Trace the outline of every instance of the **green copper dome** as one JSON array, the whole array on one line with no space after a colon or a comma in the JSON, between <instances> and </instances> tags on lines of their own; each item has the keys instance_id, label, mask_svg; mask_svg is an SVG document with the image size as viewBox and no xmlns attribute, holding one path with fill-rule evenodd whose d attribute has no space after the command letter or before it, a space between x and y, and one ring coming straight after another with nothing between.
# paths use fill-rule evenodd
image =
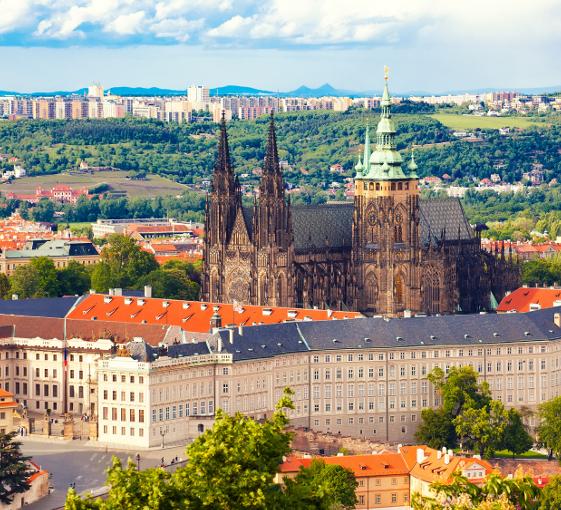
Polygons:
<instances>
[{"instance_id":1,"label":"green copper dome","mask_svg":"<svg viewBox=\"0 0 561 510\"><path fill-rule=\"evenodd\" d=\"M391 97L389 92L388 83L387 68L386 70L384 90L381 102L381 113L376 132L376 145L375 150L371 153L369 131L367 127L365 139L364 154L362 162L362 170L356 174L356 178L379 180L400 180L412 178L417 178L416 172L417 168L413 159L414 168L408 167L407 171L402 168L403 159L397 149L395 139L396 129L391 114Z\"/></svg>"}]
</instances>

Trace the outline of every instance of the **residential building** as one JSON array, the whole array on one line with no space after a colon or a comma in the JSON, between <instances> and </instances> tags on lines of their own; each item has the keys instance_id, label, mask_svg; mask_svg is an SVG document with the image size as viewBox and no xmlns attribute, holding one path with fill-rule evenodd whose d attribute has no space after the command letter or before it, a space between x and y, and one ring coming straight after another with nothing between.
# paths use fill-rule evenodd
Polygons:
<instances>
[{"instance_id":1,"label":"residential building","mask_svg":"<svg viewBox=\"0 0 561 510\"><path fill-rule=\"evenodd\" d=\"M337 465L352 471L358 484L356 489L357 503L355 509L377 509L410 510L410 482L409 469L402 454L382 452L374 455L359 455L324 457L317 459L329 465ZM280 484L287 478L294 478L302 467L309 467L314 459L308 456L303 458L290 457L279 466L279 472L276 477L275 481Z\"/></svg>"},{"instance_id":2,"label":"residential building","mask_svg":"<svg viewBox=\"0 0 561 510\"><path fill-rule=\"evenodd\" d=\"M433 482L448 483L452 481L452 475L457 472L461 474L474 484L482 484L488 475L496 471L488 462L477 457L455 456L451 449L435 450L424 445L414 446L398 447L397 452L384 452L368 455L360 455L321 457L316 459L329 465L337 465L352 471L358 483L356 490L357 502L355 509L407 510L411 508L410 503L415 494L431 497L436 495L431 487ZM280 484L287 478L294 478L301 468L310 466L314 459L308 455L302 458L289 457L280 466L275 481Z\"/></svg>"},{"instance_id":3,"label":"residential building","mask_svg":"<svg viewBox=\"0 0 561 510\"><path fill-rule=\"evenodd\" d=\"M90 85L88 88L88 97L95 98L103 98L104 94L104 89L102 85L98 83L97 83Z\"/></svg>"},{"instance_id":4,"label":"residential building","mask_svg":"<svg viewBox=\"0 0 561 510\"><path fill-rule=\"evenodd\" d=\"M30 487L26 492L22 493L16 494L11 504L2 504L0 507L3 510L19 510L30 504L34 503L45 496L49 494L49 472L43 469L37 464L31 461L27 461L28 469L31 474L27 480Z\"/></svg>"}]
</instances>

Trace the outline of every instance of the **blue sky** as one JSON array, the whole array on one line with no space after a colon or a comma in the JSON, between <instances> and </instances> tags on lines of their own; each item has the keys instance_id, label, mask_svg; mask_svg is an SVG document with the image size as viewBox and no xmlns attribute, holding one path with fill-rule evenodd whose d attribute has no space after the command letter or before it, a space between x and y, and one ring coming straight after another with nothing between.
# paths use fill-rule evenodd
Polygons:
<instances>
[{"instance_id":1,"label":"blue sky","mask_svg":"<svg viewBox=\"0 0 561 510\"><path fill-rule=\"evenodd\" d=\"M316 86L329 81L335 87L357 90L380 89L383 64L391 67L393 89L397 91L426 90L434 92L489 87L532 87L561 85L561 0L173 0L0 0L0 89L26 91L79 88L97 80L107 87L125 85L183 88L192 82L218 86L232 83L276 90L289 90L304 84Z\"/></svg>"}]
</instances>

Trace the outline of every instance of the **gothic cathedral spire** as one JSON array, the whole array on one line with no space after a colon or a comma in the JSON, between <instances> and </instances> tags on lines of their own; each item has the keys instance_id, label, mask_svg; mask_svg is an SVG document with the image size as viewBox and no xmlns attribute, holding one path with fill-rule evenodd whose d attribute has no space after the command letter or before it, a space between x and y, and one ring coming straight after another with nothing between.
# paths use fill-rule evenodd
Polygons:
<instances>
[{"instance_id":1,"label":"gothic cathedral spire","mask_svg":"<svg viewBox=\"0 0 561 510\"><path fill-rule=\"evenodd\" d=\"M279 163L274 117L274 113L271 113L264 166L263 173L260 185L260 197L269 197L273 199L284 199L284 185Z\"/></svg>"}]
</instances>

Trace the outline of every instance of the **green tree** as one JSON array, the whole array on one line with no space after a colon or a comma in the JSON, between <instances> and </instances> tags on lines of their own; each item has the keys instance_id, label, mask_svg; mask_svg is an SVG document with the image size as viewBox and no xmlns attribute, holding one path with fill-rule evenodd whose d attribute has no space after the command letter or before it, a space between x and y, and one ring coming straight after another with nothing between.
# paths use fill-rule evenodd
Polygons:
<instances>
[{"instance_id":1,"label":"green tree","mask_svg":"<svg viewBox=\"0 0 561 510\"><path fill-rule=\"evenodd\" d=\"M39 279L40 277L35 267L30 264L26 264L16 268L10 278L10 292L17 295L20 298L24 299L26 298L37 297L39 286Z\"/></svg>"},{"instance_id":2,"label":"green tree","mask_svg":"<svg viewBox=\"0 0 561 510\"><path fill-rule=\"evenodd\" d=\"M421 411L421 422L418 427L415 436L419 443L426 444L431 447L437 449L441 448L442 446L453 445L456 443L456 435L451 416L443 408L435 409L426 408Z\"/></svg>"},{"instance_id":3,"label":"green tree","mask_svg":"<svg viewBox=\"0 0 561 510\"><path fill-rule=\"evenodd\" d=\"M239 413L231 416L219 410L213 427L202 434L187 449L188 463L171 474L167 474L161 467L138 472L131 461L125 469L116 458L108 474L109 492L106 499L81 498L72 490L68 493L65 509L70 510L107 510L126 509L238 510L248 509L263 510L308 509L329 510L354 508L356 482L352 473L337 466L327 466L321 461L301 470L294 481L287 481L286 487L274 483L274 478L285 455L289 454L291 434L285 430L289 420L284 410L292 408L291 391L286 389L272 416L260 423Z\"/></svg>"},{"instance_id":4,"label":"green tree","mask_svg":"<svg viewBox=\"0 0 561 510\"><path fill-rule=\"evenodd\" d=\"M289 504L285 507L297 510L309 510L354 509L357 502L356 492L357 482L353 472L338 465L328 465L320 460L314 460L308 468L301 469L294 479L286 479L286 499Z\"/></svg>"},{"instance_id":5,"label":"green tree","mask_svg":"<svg viewBox=\"0 0 561 510\"><path fill-rule=\"evenodd\" d=\"M92 270L91 277L91 286L96 292L101 293L105 293L111 288L118 286L118 284L114 279L109 265L105 262L99 262L95 264Z\"/></svg>"},{"instance_id":6,"label":"green tree","mask_svg":"<svg viewBox=\"0 0 561 510\"><path fill-rule=\"evenodd\" d=\"M114 457L112 465L108 470L107 485L111 488L107 498L104 500L88 497L81 499L73 489L69 490L65 505L65 510L88 510L101 509L106 510L129 509L146 509L163 510L182 507L173 504L181 497L175 491L175 487L170 483L170 474L161 468L152 468L139 471L136 465L130 460L125 469L118 458Z\"/></svg>"},{"instance_id":7,"label":"green tree","mask_svg":"<svg viewBox=\"0 0 561 510\"><path fill-rule=\"evenodd\" d=\"M559 510L561 507L561 475L556 475L549 478L547 485L542 489L540 499L539 510Z\"/></svg>"},{"instance_id":8,"label":"green tree","mask_svg":"<svg viewBox=\"0 0 561 510\"><path fill-rule=\"evenodd\" d=\"M421 415L422 419L416 433L416 438L419 442L427 444L435 448L439 448L443 446L453 446L457 444L456 427L452 421L467 408L478 408L488 405L491 400L488 384L478 382L478 373L470 366L463 367L451 367L447 375L438 367L434 368L429 375L428 378L440 395L442 404L438 409L424 409Z\"/></svg>"},{"instance_id":9,"label":"green tree","mask_svg":"<svg viewBox=\"0 0 561 510\"><path fill-rule=\"evenodd\" d=\"M21 443L15 440L16 432L5 434L0 432L0 503L5 504L10 504L13 500L15 495L26 492L30 487L27 481L32 472L27 463L30 457L24 457L20 451Z\"/></svg>"},{"instance_id":10,"label":"green tree","mask_svg":"<svg viewBox=\"0 0 561 510\"><path fill-rule=\"evenodd\" d=\"M199 293L199 285L188 279L183 271L176 269L169 270L163 269L157 269L142 277L137 282L137 287L141 288L145 285L152 285L152 294L154 297L174 299L190 300L194 300L198 299Z\"/></svg>"},{"instance_id":11,"label":"green tree","mask_svg":"<svg viewBox=\"0 0 561 510\"><path fill-rule=\"evenodd\" d=\"M70 261L67 266L57 273L57 277L59 284L59 291L61 295L82 294L90 288L91 278L85 266L75 261Z\"/></svg>"},{"instance_id":12,"label":"green tree","mask_svg":"<svg viewBox=\"0 0 561 510\"><path fill-rule=\"evenodd\" d=\"M55 209L54 204L51 200L45 199L41 199L33 208L31 214L33 220L39 222L52 222L54 217Z\"/></svg>"},{"instance_id":13,"label":"green tree","mask_svg":"<svg viewBox=\"0 0 561 510\"><path fill-rule=\"evenodd\" d=\"M6 299L10 297L10 283L8 278L6 274L4 273L0 273L0 298L2 299Z\"/></svg>"},{"instance_id":14,"label":"green tree","mask_svg":"<svg viewBox=\"0 0 561 510\"><path fill-rule=\"evenodd\" d=\"M38 283L36 292L34 297L48 297L57 296L59 293L59 282L57 278L57 271L53 261L47 257L36 257L28 264L35 269L38 275Z\"/></svg>"},{"instance_id":15,"label":"green tree","mask_svg":"<svg viewBox=\"0 0 561 510\"><path fill-rule=\"evenodd\" d=\"M480 408L466 408L453 421L457 434L461 441L463 446L476 450L482 456L490 457L501 443L506 425L509 417L507 412L501 402L492 400L487 406Z\"/></svg>"},{"instance_id":16,"label":"green tree","mask_svg":"<svg viewBox=\"0 0 561 510\"><path fill-rule=\"evenodd\" d=\"M495 473L488 475L484 483L479 485L474 483L458 473L454 473L451 482L436 482L430 485L437 497L423 497L418 494L414 494L412 500L413 510L534 510L537 506L540 496L540 490L529 476L510 478L504 478Z\"/></svg>"},{"instance_id":17,"label":"green tree","mask_svg":"<svg viewBox=\"0 0 561 510\"><path fill-rule=\"evenodd\" d=\"M502 439L499 448L508 450L512 452L513 456L519 455L531 449L533 445L533 439L528 432L524 424L520 413L515 408L508 410L508 419L504 430Z\"/></svg>"},{"instance_id":18,"label":"green tree","mask_svg":"<svg viewBox=\"0 0 561 510\"><path fill-rule=\"evenodd\" d=\"M273 479L284 457L289 453L291 433L284 431L289 422L284 409L294 409L293 403L290 398L291 392L287 390L277 405L271 418L261 423L239 413L232 416L218 410L215 425L200 436L188 447L187 454L189 461L185 468L177 471L174 479L179 493L186 494L194 508L211 508L216 510L245 509L268 509L278 493L278 487L273 483Z\"/></svg>"},{"instance_id":19,"label":"green tree","mask_svg":"<svg viewBox=\"0 0 561 510\"><path fill-rule=\"evenodd\" d=\"M109 269L110 279L114 286L125 288L134 285L139 278L157 269L158 265L153 255L141 249L137 243L132 237L120 234L114 234L108 237L108 242L102 250L100 259L102 263L107 265L102 267Z\"/></svg>"},{"instance_id":20,"label":"green tree","mask_svg":"<svg viewBox=\"0 0 561 510\"><path fill-rule=\"evenodd\" d=\"M561 396L540 404L538 409L539 425L537 429L537 438L539 443L548 450L548 455L550 460L554 455L561 461Z\"/></svg>"}]
</instances>

